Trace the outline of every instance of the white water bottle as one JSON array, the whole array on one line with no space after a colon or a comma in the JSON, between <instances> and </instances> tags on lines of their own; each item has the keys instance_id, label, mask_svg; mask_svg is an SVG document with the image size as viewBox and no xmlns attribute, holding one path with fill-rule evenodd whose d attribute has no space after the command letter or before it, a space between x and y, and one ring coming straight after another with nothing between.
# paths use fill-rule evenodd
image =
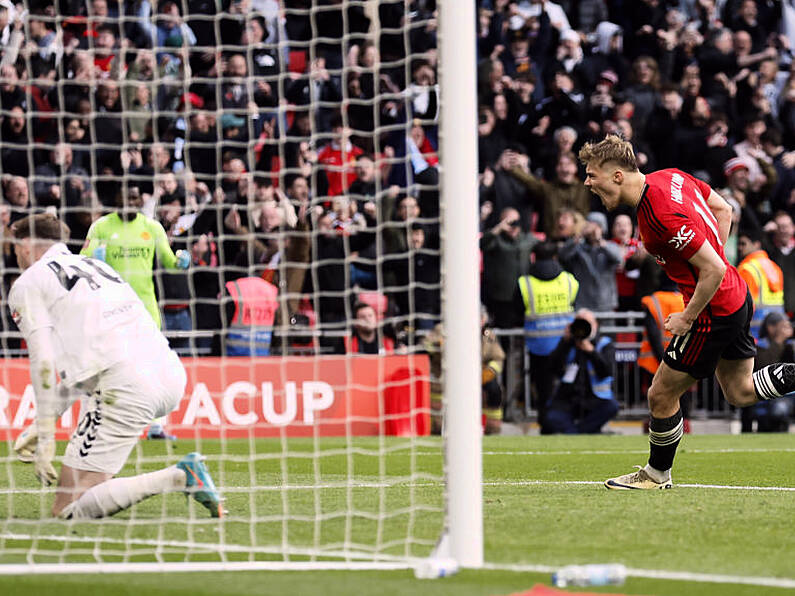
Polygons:
<instances>
[{"instance_id":1,"label":"white water bottle","mask_svg":"<svg viewBox=\"0 0 795 596\"><path fill-rule=\"evenodd\" d=\"M449 576L455 574L458 570L458 564L455 559L448 557L429 557L421 561L414 569L414 574L417 579L434 579Z\"/></svg>"},{"instance_id":2,"label":"white water bottle","mask_svg":"<svg viewBox=\"0 0 795 596\"><path fill-rule=\"evenodd\" d=\"M552 575L552 582L556 587L616 585L620 585L624 583L626 578L626 567L621 564L591 564L587 565L571 565L563 567Z\"/></svg>"}]
</instances>

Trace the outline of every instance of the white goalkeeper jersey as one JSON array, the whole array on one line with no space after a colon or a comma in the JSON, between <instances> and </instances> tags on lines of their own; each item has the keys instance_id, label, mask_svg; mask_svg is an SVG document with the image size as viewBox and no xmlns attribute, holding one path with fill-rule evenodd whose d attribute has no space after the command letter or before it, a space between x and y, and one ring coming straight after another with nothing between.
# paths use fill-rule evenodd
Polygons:
<instances>
[{"instance_id":1,"label":"white goalkeeper jersey","mask_svg":"<svg viewBox=\"0 0 795 596\"><path fill-rule=\"evenodd\" d=\"M9 295L9 307L15 322L26 339L37 329L50 327L52 331L57 370L62 382L69 386L89 378L119 362L128 361L134 366L136 359L142 357L148 360L168 350L168 343L134 291L110 266L101 261L71 253L64 243L56 243L15 281Z\"/></svg>"}]
</instances>

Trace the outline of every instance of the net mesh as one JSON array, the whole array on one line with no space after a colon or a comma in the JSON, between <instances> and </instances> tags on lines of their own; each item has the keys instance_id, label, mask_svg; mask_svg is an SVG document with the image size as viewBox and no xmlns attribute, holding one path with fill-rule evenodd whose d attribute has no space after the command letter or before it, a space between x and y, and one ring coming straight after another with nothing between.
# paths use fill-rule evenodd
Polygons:
<instances>
[{"instance_id":1,"label":"net mesh","mask_svg":"<svg viewBox=\"0 0 795 596\"><path fill-rule=\"evenodd\" d=\"M36 417L25 346L8 313L4 312L2 383L0 397L0 563L199 561L397 560L427 555L442 530L444 503L440 441L429 436L431 407L438 395L440 275L435 3L385 0L266 0L131 2L64 0L51 4L26 0L23 5L2 4L9 23L2 31L0 161L2 172L4 229L24 215L49 209L71 226L70 249L84 249L93 221L108 213L139 210L162 224L172 249L191 253L187 271L170 269L155 257L155 292L164 331L189 372L186 396L164 424L177 441L141 440L119 475L130 476L172 465L190 451L201 451L224 498L227 515L219 521L181 493L152 497L112 517L90 522L62 522L49 517L54 490L40 488L30 466L17 461L12 442ZM82 415L76 403L58 423L59 453ZM19 273L9 241L4 242L3 299ZM112 237L99 242L110 254L121 249Z\"/></svg>"}]
</instances>

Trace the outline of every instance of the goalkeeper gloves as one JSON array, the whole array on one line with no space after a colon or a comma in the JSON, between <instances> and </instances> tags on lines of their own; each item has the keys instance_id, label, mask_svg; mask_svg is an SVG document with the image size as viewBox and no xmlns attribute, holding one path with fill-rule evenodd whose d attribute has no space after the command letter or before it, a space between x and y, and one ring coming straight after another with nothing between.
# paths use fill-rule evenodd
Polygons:
<instances>
[{"instance_id":1,"label":"goalkeeper gloves","mask_svg":"<svg viewBox=\"0 0 795 596\"><path fill-rule=\"evenodd\" d=\"M13 448L17 456L18 460L24 463L32 463L34 460L38 439L38 434L35 422L25 429L17 438L14 444Z\"/></svg>"},{"instance_id":2,"label":"goalkeeper gloves","mask_svg":"<svg viewBox=\"0 0 795 596\"><path fill-rule=\"evenodd\" d=\"M106 262L106 255L107 251L106 246L102 245L104 246L99 246L94 249L92 253L92 257L97 260L101 261Z\"/></svg>"},{"instance_id":3,"label":"goalkeeper gloves","mask_svg":"<svg viewBox=\"0 0 795 596\"><path fill-rule=\"evenodd\" d=\"M177 268L182 269L187 269L189 266L191 261L191 257L190 253L186 250L177 250L175 254L177 259L176 264Z\"/></svg>"},{"instance_id":4,"label":"goalkeeper gloves","mask_svg":"<svg viewBox=\"0 0 795 596\"><path fill-rule=\"evenodd\" d=\"M36 448L34 456L34 472L36 476L43 484L48 486L57 480L57 473L52 463L55 456L55 417L43 417L37 419L38 442Z\"/></svg>"}]
</instances>

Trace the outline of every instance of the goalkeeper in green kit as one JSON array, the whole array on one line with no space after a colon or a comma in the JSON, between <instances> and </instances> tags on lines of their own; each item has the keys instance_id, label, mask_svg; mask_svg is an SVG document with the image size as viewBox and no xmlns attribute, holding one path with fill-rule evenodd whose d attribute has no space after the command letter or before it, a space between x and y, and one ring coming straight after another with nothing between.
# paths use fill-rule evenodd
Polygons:
<instances>
[{"instance_id":1,"label":"goalkeeper in green kit","mask_svg":"<svg viewBox=\"0 0 795 596\"><path fill-rule=\"evenodd\" d=\"M123 187L119 188L116 197L117 210L98 219L90 227L81 254L107 263L130 285L142 301L157 325L161 329L161 317L155 294L153 278L153 263L156 255L160 265L167 269L188 269L191 255L185 250L172 251L165 231L160 223L140 212L143 205L143 200L138 186L128 185L126 201ZM150 425L147 438L154 439L175 438L166 434L161 421L159 420Z\"/></svg>"}]
</instances>

